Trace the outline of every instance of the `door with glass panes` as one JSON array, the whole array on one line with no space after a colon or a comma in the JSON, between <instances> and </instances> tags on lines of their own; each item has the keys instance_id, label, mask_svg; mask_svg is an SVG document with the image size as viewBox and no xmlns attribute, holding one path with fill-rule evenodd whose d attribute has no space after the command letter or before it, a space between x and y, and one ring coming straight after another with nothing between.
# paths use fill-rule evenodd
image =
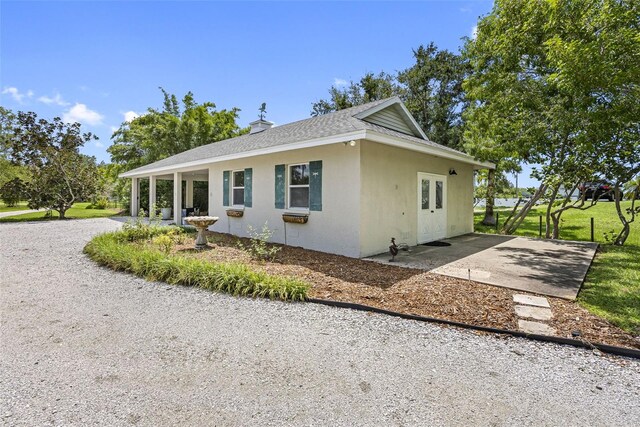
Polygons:
<instances>
[{"instance_id":1,"label":"door with glass panes","mask_svg":"<svg viewBox=\"0 0 640 427\"><path fill-rule=\"evenodd\" d=\"M447 222L446 213L446 176L423 173L418 173L418 219L417 223L418 227L417 240L418 244L434 241L446 237Z\"/></svg>"}]
</instances>

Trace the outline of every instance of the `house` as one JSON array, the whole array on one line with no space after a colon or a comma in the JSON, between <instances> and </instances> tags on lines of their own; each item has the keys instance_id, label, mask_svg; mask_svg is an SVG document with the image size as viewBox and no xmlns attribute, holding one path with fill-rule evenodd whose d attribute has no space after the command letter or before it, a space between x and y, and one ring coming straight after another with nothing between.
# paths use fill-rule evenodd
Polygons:
<instances>
[{"instance_id":1,"label":"house","mask_svg":"<svg viewBox=\"0 0 640 427\"><path fill-rule=\"evenodd\" d=\"M139 180L148 178L150 203L156 200L156 180L173 180L173 207L193 207L193 181L208 182L208 214L219 217L212 230L246 237L249 225L259 229L267 222L275 242L354 257L362 257L385 252L392 236L402 243L413 245L473 232L474 170L494 167L461 152L440 145L429 140L398 97L394 97L279 126L262 119L252 122L250 134L198 147L120 175L132 179L132 215L138 215ZM180 224L183 209L174 209L174 220Z\"/></svg>"}]
</instances>

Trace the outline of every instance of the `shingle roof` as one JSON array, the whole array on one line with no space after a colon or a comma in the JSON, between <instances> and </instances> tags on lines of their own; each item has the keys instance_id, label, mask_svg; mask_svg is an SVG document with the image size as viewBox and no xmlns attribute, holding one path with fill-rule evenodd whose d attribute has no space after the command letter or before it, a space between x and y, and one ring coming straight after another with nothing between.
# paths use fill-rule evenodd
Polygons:
<instances>
[{"instance_id":1,"label":"shingle roof","mask_svg":"<svg viewBox=\"0 0 640 427\"><path fill-rule=\"evenodd\" d=\"M126 174L134 174L165 167L173 166L196 161L241 153L320 138L334 136L361 130L371 130L387 135L394 136L421 143L456 153L464 154L427 140L408 135L353 117L358 114L364 112L392 99L387 98L319 116L306 119L275 127L257 133L244 135L198 147L132 170Z\"/></svg>"}]
</instances>

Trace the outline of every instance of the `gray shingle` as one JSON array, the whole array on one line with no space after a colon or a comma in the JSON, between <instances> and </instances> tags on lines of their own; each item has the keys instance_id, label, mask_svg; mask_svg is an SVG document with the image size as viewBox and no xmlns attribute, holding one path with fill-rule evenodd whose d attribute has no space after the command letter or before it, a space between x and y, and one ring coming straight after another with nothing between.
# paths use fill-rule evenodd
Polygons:
<instances>
[{"instance_id":1,"label":"gray shingle","mask_svg":"<svg viewBox=\"0 0 640 427\"><path fill-rule=\"evenodd\" d=\"M324 137L329 137L360 130L372 130L385 134L457 152L441 145L382 127L353 117L353 116L386 102L389 98L369 103L315 117L310 118L275 127L258 133L248 134L198 147L132 170L127 173L138 173L158 168L172 166L195 161L236 154Z\"/></svg>"}]
</instances>

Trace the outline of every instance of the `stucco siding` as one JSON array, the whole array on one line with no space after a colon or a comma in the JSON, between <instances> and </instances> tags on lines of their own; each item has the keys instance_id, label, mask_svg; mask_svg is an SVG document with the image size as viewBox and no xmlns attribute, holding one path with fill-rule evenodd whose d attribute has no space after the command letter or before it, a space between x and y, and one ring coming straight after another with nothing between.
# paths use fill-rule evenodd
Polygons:
<instances>
[{"instance_id":1,"label":"stucco siding","mask_svg":"<svg viewBox=\"0 0 640 427\"><path fill-rule=\"evenodd\" d=\"M219 221L211 228L215 231L231 233L235 235L246 236L248 227L260 229L266 221L273 232L272 242L285 243L285 225L286 227L286 244L296 246L354 257L358 257L360 253L359 237L360 201L360 166L359 157L360 143L353 147L341 143L330 145L259 156L208 165L209 173L209 186L210 214L219 217ZM282 164L288 165L322 160L322 211L310 211L308 224L283 223L282 214L292 210L275 208L275 165ZM223 206L223 171L241 170L247 168L252 168L253 179L252 188L252 207L245 207L243 218L231 218L226 215L227 207Z\"/></svg>"},{"instance_id":2,"label":"stucco siding","mask_svg":"<svg viewBox=\"0 0 640 427\"><path fill-rule=\"evenodd\" d=\"M397 242L403 242L414 246L417 242L417 210L418 172L442 175L447 176L447 237L465 234L473 231L473 166L464 163L401 149L369 141L362 141L360 149L361 194L360 205L360 257L386 252L389 245L390 237L395 237ZM457 175L449 176L449 168L455 168Z\"/></svg>"}]
</instances>

